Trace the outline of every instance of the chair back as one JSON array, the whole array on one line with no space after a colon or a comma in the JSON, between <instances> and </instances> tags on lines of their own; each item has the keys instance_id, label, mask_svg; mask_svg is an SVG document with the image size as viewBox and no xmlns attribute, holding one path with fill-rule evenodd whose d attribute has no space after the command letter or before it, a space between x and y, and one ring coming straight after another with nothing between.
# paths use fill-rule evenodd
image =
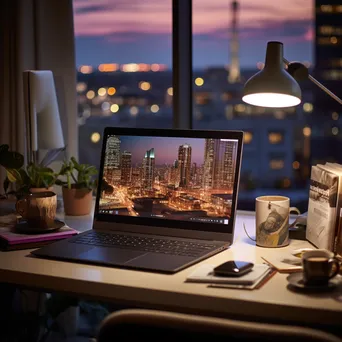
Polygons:
<instances>
[{"instance_id":1,"label":"chair back","mask_svg":"<svg viewBox=\"0 0 342 342\"><path fill-rule=\"evenodd\" d=\"M342 342L342 340L336 336L319 330L297 326L281 325L261 323L194 315L155 310L139 309L124 309L113 313L107 316L101 324L98 331L97 342L108 342L126 340L138 339L142 341L172 341L177 342L179 339L202 340L210 341L209 338L228 338L227 341L242 341L246 340L261 341L292 341Z\"/></svg>"}]
</instances>

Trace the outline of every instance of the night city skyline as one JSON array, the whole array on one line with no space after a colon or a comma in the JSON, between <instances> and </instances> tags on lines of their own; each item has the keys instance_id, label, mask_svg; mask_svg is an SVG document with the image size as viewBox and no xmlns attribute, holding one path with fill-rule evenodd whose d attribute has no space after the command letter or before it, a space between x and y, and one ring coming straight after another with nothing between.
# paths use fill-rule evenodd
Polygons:
<instances>
[{"instance_id":1,"label":"night city skyline","mask_svg":"<svg viewBox=\"0 0 342 342\"><path fill-rule=\"evenodd\" d=\"M180 145L189 144L192 148L192 161L199 164L202 164L204 159L204 151L205 139L193 138L176 138L168 137L167 139L164 137L145 137L125 136L120 137L122 151L127 151L132 152L132 164L141 163L146 151L153 148L155 151L155 157L158 165L167 164L172 164L177 158L178 149Z\"/></svg>"},{"instance_id":2,"label":"night city skyline","mask_svg":"<svg viewBox=\"0 0 342 342\"><path fill-rule=\"evenodd\" d=\"M201 139L161 137L119 136L112 135L107 137L104 161L100 209L110 214L129 216L142 216L147 217L156 216L162 218L182 220L206 220L209 216L215 219L214 223L227 224L231 213L234 182L239 171L238 161L238 140L222 139ZM197 159L201 153L202 157L197 164L192 156L197 154ZM171 156L172 163L167 163L166 154ZM158 149L162 159L158 161L157 153ZM133 162L133 158L138 161L137 163ZM160 151L164 150L164 154Z\"/></svg>"},{"instance_id":3,"label":"night city skyline","mask_svg":"<svg viewBox=\"0 0 342 342\"><path fill-rule=\"evenodd\" d=\"M76 56L76 66L84 64L97 65L104 63L158 63L165 64L170 68L172 64L172 47L171 26L172 0L131 1L113 0L73 0L74 8ZM282 41L284 45L284 52L288 59L313 62L313 46L314 2L305 0L290 0L280 7L278 2L267 0L241 0L238 19L239 31L241 68L255 67L257 61L264 61L267 41L274 40ZM200 68L216 65L226 65L230 63L229 48L231 20L230 3L225 0L217 0L209 2L204 0L193 0L193 62L194 68Z\"/></svg>"}]
</instances>

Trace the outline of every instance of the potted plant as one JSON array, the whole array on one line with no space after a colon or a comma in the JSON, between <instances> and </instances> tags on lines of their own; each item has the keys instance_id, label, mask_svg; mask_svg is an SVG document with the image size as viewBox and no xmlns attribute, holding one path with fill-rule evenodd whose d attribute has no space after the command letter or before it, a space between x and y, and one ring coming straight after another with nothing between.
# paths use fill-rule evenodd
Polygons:
<instances>
[{"instance_id":1,"label":"potted plant","mask_svg":"<svg viewBox=\"0 0 342 342\"><path fill-rule=\"evenodd\" d=\"M29 163L26 168L16 169L12 169L6 173L10 182L16 182L17 188L15 193L18 198L28 193L32 193L46 191L53 191L53 186L58 176L58 173L55 173L51 168L43 166L39 164Z\"/></svg>"},{"instance_id":2,"label":"potted plant","mask_svg":"<svg viewBox=\"0 0 342 342\"><path fill-rule=\"evenodd\" d=\"M26 167L22 167L7 169L7 182L11 182L16 183L16 190L11 192L15 194L17 198L19 198L26 194L31 193L47 191L53 191L53 186L57 179L59 174L55 172L52 168L47 166L56 158L59 153L65 149L65 148L58 149L49 151L40 163L30 162Z\"/></svg>"},{"instance_id":3,"label":"potted plant","mask_svg":"<svg viewBox=\"0 0 342 342\"><path fill-rule=\"evenodd\" d=\"M74 215L72 216L86 215L90 214L92 207L92 193L96 186L96 181L94 177L97 173L96 167L86 164L81 164L72 156L69 161L64 162L60 171L59 175L63 177L63 181L59 178L57 179L56 184L61 185L64 205L64 210L66 215Z\"/></svg>"}]
</instances>

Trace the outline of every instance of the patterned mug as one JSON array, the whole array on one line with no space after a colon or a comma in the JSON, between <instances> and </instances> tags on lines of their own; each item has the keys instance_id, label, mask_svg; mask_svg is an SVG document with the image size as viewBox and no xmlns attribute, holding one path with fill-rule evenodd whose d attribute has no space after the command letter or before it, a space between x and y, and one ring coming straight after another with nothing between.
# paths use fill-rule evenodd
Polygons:
<instances>
[{"instance_id":1,"label":"patterned mug","mask_svg":"<svg viewBox=\"0 0 342 342\"><path fill-rule=\"evenodd\" d=\"M57 195L53 192L48 191L44 192L40 192L34 193L29 194L22 199L18 200L16 204L16 210L22 217L27 223L30 228L34 228L45 229L53 227L55 221L57 205Z\"/></svg>"}]
</instances>

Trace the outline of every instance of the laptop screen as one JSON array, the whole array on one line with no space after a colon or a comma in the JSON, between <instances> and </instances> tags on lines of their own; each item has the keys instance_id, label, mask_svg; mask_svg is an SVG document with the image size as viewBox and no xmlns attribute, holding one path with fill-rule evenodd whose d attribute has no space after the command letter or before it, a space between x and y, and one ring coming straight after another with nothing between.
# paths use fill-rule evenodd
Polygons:
<instances>
[{"instance_id":1,"label":"laptop screen","mask_svg":"<svg viewBox=\"0 0 342 342\"><path fill-rule=\"evenodd\" d=\"M222 137L216 131L215 134L206 133L203 137L183 136L158 136L158 130L154 130L152 135L133 135L110 132L104 137L102 158L101 173L97 207L97 213L117 219L131 217L138 223L157 222L163 226L180 226L174 222L183 222L183 227L192 229L200 224L204 224L212 230L220 232L227 231L235 211L236 203L236 194L240 168L241 138L224 133Z\"/></svg>"}]
</instances>

